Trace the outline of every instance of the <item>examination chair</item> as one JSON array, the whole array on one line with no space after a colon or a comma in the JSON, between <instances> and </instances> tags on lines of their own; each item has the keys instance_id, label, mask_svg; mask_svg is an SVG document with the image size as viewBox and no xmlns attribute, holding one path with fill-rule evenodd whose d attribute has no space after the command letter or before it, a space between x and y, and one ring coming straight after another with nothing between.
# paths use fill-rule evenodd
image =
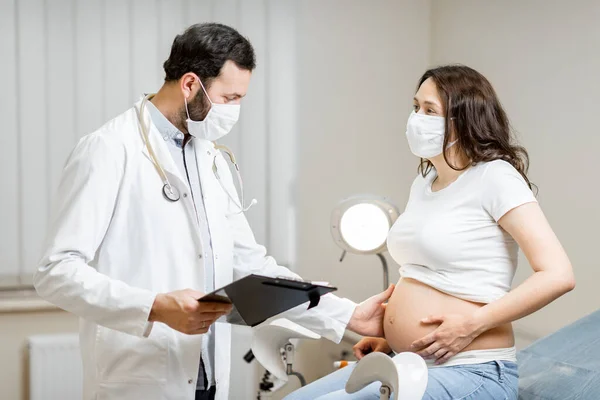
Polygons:
<instances>
[{"instance_id":1,"label":"examination chair","mask_svg":"<svg viewBox=\"0 0 600 400\"><path fill-rule=\"evenodd\" d=\"M518 353L519 375L519 400L600 400L600 311L597 311L552 334L537 341ZM353 393L374 382L381 382L380 399L387 400L393 392L403 395L395 396L395 400L419 400L423 395L427 382L427 369L423 359L412 353L401 353L392 358L382 353L373 353L366 356L359 362L351 375L346 387L347 393ZM287 339L281 338L277 341L271 341L272 355L267 361L262 354L267 343L259 339L254 341L253 346L263 348L256 355L257 360L268 369L272 368L281 371L278 375L284 375L284 362L279 358L275 366L274 355ZM317 339L314 335L309 335L305 329L289 322L286 326L290 338L303 338ZM271 329L276 329L281 336L281 326L262 326L260 336L267 337L266 333Z\"/></svg>"},{"instance_id":2,"label":"examination chair","mask_svg":"<svg viewBox=\"0 0 600 400\"><path fill-rule=\"evenodd\" d=\"M399 400L421 400L427 386L427 367L424 360L419 356L413 353L401 353L393 357L380 353L373 353L363 358L354 370L346 386L346 392L354 393L375 382L381 382L380 399L389 400L392 393L401 394ZM252 342L251 351L258 362L280 382L285 384L290 376L297 376L302 386L306 384L302 375L293 370L294 355L295 347L293 343L298 339L318 340L320 336L286 319L278 319L263 324L255 328ZM282 385L268 389L269 392L277 391Z\"/></svg>"}]
</instances>

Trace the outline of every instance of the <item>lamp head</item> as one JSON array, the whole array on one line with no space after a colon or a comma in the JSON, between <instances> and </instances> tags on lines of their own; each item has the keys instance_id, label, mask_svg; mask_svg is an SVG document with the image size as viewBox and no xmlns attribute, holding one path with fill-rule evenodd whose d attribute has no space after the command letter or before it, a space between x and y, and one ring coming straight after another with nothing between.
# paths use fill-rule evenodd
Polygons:
<instances>
[{"instance_id":1,"label":"lamp head","mask_svg":"<svg viewBox=\"0 0 600 400\"><path fill-rule=\"evenodd\" d=\"M332 213L331 218L331 232L336 243L345 251L356 254L376 254L385 251L388 232L399 215L398 209L389 201L385 198L371 195L361 195L348 198L339 203Z\"/></svg>"}]
</instances>

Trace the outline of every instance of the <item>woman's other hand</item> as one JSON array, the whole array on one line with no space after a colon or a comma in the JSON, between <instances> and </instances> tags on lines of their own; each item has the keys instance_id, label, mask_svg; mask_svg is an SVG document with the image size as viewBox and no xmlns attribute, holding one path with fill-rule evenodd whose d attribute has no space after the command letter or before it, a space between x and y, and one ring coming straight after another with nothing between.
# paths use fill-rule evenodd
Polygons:
<instances>
[{"instance_id":1,"label":"woman's other hand","mask_svg":"<svg viewBox=\"0 0 600 400\"><path fill-rule=\"evenodd\" d=\"M363 337L353 348L355 357L359 360L368 354L375 352L390 353L392 350L387 342L387 340L383 338L369 337Z\"/></svg>"}]
</instances>

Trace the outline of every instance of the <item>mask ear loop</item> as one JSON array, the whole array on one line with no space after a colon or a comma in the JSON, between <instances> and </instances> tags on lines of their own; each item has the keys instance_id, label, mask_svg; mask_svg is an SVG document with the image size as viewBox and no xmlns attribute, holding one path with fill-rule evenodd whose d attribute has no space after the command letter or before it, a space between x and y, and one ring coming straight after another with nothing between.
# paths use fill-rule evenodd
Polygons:
<instances>
[{"instance_id":1,"label":"mask ear loop","mask_svg":"<svg viewBox=\"0 0 600 400\"><path fill-rule=\"evenodd\" d=\"M192 120L191 119L188 108L187 98L185 97L184 96L184 100L186 112L188 120Z\"/></svg>"},{"instance_id":2,"label":"mask ear loop","mask_svg":"<svg viewBox=\"0 0 600 400\"><path fill-rule=\"evenodd\" d=\"M212 105L213 103L208 94L207 91L204 86L200 78L198 76L198 81L203 91L211 104Z\"/></svg>"},{"instance_id":3,"label":"mask ear loop","mask_svg":"<svg viewBox=\"0 0 600 400\"><path fill-rule=\"evenodd\" d=\"M208 94L201 80L198 76L195 75L196 79L197 78L200 85L204 93L208 99L211 105L211 109L214 103L213 103ZM188 120L193 121L190 116L188 106L187 99L188 98L184 96L184 101L185 105L186 113Z\"/></svg>"},{"instance_id":4,"label":"mask ear loop","mask_svg":"<svg viewBox=\"0 0 600 400\"><path fill-rule=\"evenodd\" d=\"M458 143L459 139L457 137L453 142L449 143L446 147L446 151L447 150L453 146L457 143ZM450 117L449 120L452 121L456 121L457 118L455 117ZM469 164L474 165L476 164L471 160L473 159L469 160Z\"/></svg>"},{"instance_id":5,"label":"mask ear loop","mask_svg":"<svg viewBox=\"0 0 600 400\"><path fill-rule=\"evenodd\" d=\"M458 142L458 138L456 139L450 143L448 143L445 149L446 150L450 149L453 146ZM450 117L449 120L452 121L456 120L456 118L454 117Z\"/></svg>"}]
</instances>

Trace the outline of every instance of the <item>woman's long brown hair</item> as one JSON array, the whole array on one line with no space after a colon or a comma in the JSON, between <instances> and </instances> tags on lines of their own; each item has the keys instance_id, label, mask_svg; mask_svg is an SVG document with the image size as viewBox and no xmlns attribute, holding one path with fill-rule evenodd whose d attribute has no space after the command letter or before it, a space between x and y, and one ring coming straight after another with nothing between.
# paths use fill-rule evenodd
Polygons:
<instances>
[{"instance_id":1,"label":"woman's long brown hair","mask_svg":"<svg viewBox=\"0 0 600 400\"><path fill-rule=\"evenodd\" d=\"M529 164L529 157L526 149L515 143L508 118L491 84L483 75L471 68L461 65L449 65L435 68L426 71L419 81L418 88L429 78L435 83L445 111L446 125L446 133L454 132L457 141L455 145L467 158L472 164L496 160L503 160L509 163L520 173L531 189L532 185L527 176ZM433 164L427 160L422 160L418 171L425 176L433 168ZM465 170L469 165L459 167L448 162L446 150L443 155L449 166L456 170ZM443 149L447 149L450 135L445 134Z\"/></svg>"}]
</instances>

